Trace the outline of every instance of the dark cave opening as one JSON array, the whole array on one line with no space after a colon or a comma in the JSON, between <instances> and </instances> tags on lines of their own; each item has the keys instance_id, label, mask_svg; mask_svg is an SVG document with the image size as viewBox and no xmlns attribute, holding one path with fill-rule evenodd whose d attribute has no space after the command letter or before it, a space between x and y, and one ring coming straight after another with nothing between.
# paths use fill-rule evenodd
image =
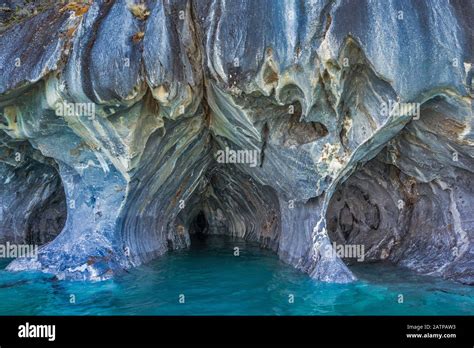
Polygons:
<instances>
[{"instance_id":1,"label":"dark cave opening","mask_svg":"<svg viewBox=\"0 0 474 348\"><path fill-rule=\"evenodd\" d=\"M193 193L184 209L180 211L174 222L175 235L186 236L186 246L193 247L193 243L205 240L210 236L224 236L241 239L250 242L257 242L261 247L277 252L280 243L281 227L281 211L276 193L271 187L258 183L237 166L226 166L215 163L207 171L200 187ZM180 249L173 245L168 250Z\"/></svg>"},{"instance_id":2,"label":"dark cave opening","mask_svg":"<svg viewBox=\"0 0 474 348\"><path fill-rule=\"evenodd\" d=\"M25 236L25 242L28 244L35 244L40 246L50 242L60 234L64 227L67 217L66 198L62 184L59 179L56 190L51 194L44 203L35 207L28 220Z\"/></svg>"},{"instance_id":3,"label":"dark cave opening","mask_svg":"<svg viewBox=\"0 0 474 348\"><path fill-rule=\"evenodd\" d=\"M190 226L190 234L192 235L199 240L205 240L209 231L209 224L206 217L205 213L201 210L200 210L192 222Z\"/></svg>"},{"instance_id":4,"label":"dark cave opening","mask_svg":"<svg viewBox=\"0 0 474 348\"><path fill-rule=\"evenodd\" d=\"M42 246L54 240L61 233L67 218L66 198L63 184L56 163L51 159L44 156L27 142L16 142L11 140L5 135L0 134L0 138L5 144L0 152L17 154L19 160L12 163L0 162L0 177L8 178L0 188L0 243L10 243Z\"/></svg>"},{"instance_id":5,"label":"dark cave opening","mask_svg":"<svg viewBox=\"0 0 474 348\"><path fill-rule=\"evenodd\" d=\"M65 225L67 218L67 201L63 182L56 163L51 159L44 157L44 163L39 162L31 158L25 168L27 185L23 194L25 201L32 200L34 202L29 213L25 218L24 243L40 246L44 245L54 240L62 231ZM37 153L36 156L42 156Z\"/></svg>"}]
</instances>

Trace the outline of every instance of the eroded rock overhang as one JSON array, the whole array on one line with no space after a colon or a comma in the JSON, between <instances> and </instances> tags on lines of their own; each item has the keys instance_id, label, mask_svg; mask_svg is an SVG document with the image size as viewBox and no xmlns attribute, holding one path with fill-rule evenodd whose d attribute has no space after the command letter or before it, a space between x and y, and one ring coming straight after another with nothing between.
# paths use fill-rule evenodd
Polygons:
<instances>
[{"instance_id":1,"label":"eroded rock overhang","mask_svg":"<svg viewBox=\"0 0 474 348\"><path fill-rule=\"evenodd\" d=\"M228 234L254 240L275 251L285 261L320 280L346 282L356 279L338 255L322 253L332 242L365 244L368 258L388 259L427 273L431 272L472 284L473 279L472 214L472 119L472 30L461 2L383 1L149 1L143 6L131 1L95 1L89 5L53 7L4 31L0 38L2 135L4 147L23 142L43 165L35 173L51 172L61 179L68 216L58 237L40 249L38 259L18 259L8 266L10 270L36 269L73 279L106 279L119 270L144 263L170 250L189 247L191 234L204 226L209 233ZM219 163L216 153L228 150L257 154L247 163ZM32 219L54 198L60 200L62 188L53 186L48 197L36 201ZM57 111L60 105L82 106L80 116ZM12 203L2 203L2 212L12 220L22 218L11 213ZM423 220L438 217L441 208L446 218L420 229ZM419 198L421 192L398 182L407 178L428 193ZM1 160L2 167L11 169L11 150ZM9 197L14 186L5 182L1 190ZM415 107L384 110L397 102ZM443 257L431 257L433 248L443 250ZM381 167L394 169L399 177L388 175ZM2 228L1 234L8 234L9 224ZM400 199L406 209L398 209ZM347 205L336 201L342 196Z\"/></svg>"}]
</instances>

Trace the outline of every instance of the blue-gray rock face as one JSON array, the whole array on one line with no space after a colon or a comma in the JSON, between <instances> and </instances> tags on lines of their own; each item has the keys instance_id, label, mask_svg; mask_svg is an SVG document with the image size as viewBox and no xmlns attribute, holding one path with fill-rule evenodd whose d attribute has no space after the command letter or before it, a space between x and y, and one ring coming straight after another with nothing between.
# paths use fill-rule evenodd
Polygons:
<instances>
[{"instance_id":1,"label":"blue-gray rock face","mask_svg":"<svg viewBox=\"0 0 474 348\"><path fill-rule=\"evenodd\" d=\"M326 251L332 244L364 246L364 260L388 260L424 273L434 274L470 284L474 283L473 211L474 149L472 93L473 56L472 1L374 1L192 0L132 1L73 2L63 7L51 1L18 23L9 23L16 1L9 1L0 26L0 195L0 240L45 242L37 258L20 258L8 265L10 270L37 269L70 279L106 279L121 270L142 264L171 250L189 247L191 234L226 234L253 240L277 252L282 260L322 281L347 282L355 279L347 265L352 261ZM15 161L15 153L20 153L23 161Z\"/></svg>"}]
</instances>

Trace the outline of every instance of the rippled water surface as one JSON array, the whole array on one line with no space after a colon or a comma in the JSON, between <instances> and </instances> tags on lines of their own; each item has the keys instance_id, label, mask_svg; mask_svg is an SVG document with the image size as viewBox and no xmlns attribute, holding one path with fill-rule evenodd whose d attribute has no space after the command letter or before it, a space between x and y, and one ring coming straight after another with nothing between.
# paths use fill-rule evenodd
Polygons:
<instances>
[{"instance_id":1,"label":"rippled water surface","mask_svg":"<svg viewBox=\"0 0 474 348\"><path fill-rule=\"evenodd\" d=\"M360 280L351 284L331 284L316 282L282 262L270 251L262 250L251 243L211 236L206 242L196 242L190 250L174 252L109 281L101 282L74 282L53 280L51 276L37 273L9 273L2 269L9 263L4 259L0 265L0 315L470 315L474 314L474 288L426 276L422 276L387 265L359 265L351 268ZM234 256L234 249L237 245L240 249L240 256ZM76 303L70 304L71 293L75 295ZM179 303L180 294L184 294L185 303ZM403 295L404 303L398 303L399 294ZM295 296L294 303L290 303L291 295Z\"/></svg>"}]
</instances>

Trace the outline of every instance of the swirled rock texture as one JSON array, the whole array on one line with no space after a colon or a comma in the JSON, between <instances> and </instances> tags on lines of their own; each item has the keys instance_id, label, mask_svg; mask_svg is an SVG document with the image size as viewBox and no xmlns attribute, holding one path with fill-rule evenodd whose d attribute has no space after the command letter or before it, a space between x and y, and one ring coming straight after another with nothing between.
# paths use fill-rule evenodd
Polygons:
<instances>
[{"instance_id":1,"label":"swirled rock texture","mask_svg":"<svg viewBox=\"0 0 474 348\"><path fill-rule=\"evenodd\" d=\"M5 1L0 38L0 159L1 191L0 240L27 240L44 243L37 258L18 258L7 267L11 270L40 270L67 279L106 279L123 270L141 264L172 250L189 247L192 234L225 234L245 238L275 251L281 259L321 281L353 282L349 259L327 251L333 243L363 245L365 260L387 260L423 272L474 284L473 210L474 148L472 95L473 53L473 10L471 1L242 0L98 1L62 5L45 1L43 6L18 22L11 19L21 1ZM18 151L25 162L14 161ZM75 108L73 113L64 112L64 106ZM19 221L24 212L29 222Z\"/></svg>"}]
</instances>

